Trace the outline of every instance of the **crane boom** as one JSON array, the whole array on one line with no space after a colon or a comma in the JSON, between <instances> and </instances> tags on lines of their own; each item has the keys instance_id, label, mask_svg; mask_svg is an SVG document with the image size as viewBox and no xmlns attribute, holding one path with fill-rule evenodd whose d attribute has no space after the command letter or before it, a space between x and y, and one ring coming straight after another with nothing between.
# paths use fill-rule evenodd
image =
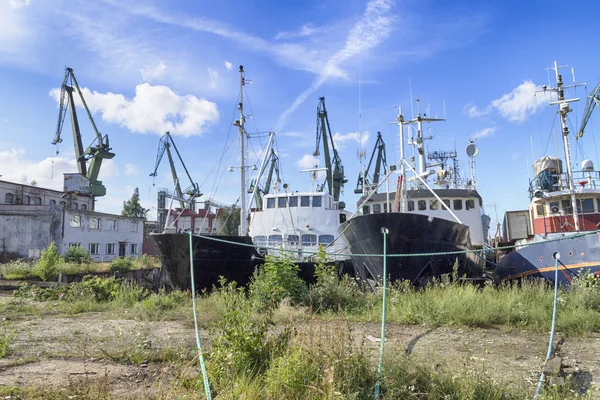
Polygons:
<instances>
[{"instance_id":1,"label":"crane boom","mask_svg":"<svg viewBox=\"0 0 600 400\"><path fill-rule=\"evenodd\" d=\"M315 156L320 156L320 142L322 141L323 145L325 164L327 171L326 183L328 188L328 192L332 195L335 202L339 202L340 193L342 188L347 181L344 174L344 169L340 158L335 146L331 132L330 125L325 105L325 98L320 96L317 111L316 151L312 154ZM342 201L338 205L342 210L345 205ZM329 149L330 144L333 154L333 162ZM318 189L323 190L325 183Z\"/></svg>"},{"instance_id":2,"label":"crane boom","mask_svg":"<svg viewBox=\"0 0 600 400\"><path fill-rule=\"evenodd\" d=\"M106 189L102 183L98 179L103 159L111 159L116 155L109 150L111 150L107 134L103 137L99 132L76 79L72 68L67 67L61 88L59 114L56 134L54 140L50 143L55 144L62 142L61 134L68 108L70 112L76 159L79 173L87 177L90 183L90 193L94 198L106 195ZM97 141L96 145L91 144L85 149L83 145L76 108L73 91L77 92L93 128ZM86 162L90 161L89 166Z\"/></svg>"},{"instance_id":3,"label":"crane boom","mask_svg":"<svg viewBox=\"0 0 600 400\"><path fill-rule=\"evenodd\" d=\"M584 112L581 125L578 133L575 138L578 139L582 137L584 133L584 130L591 116L593 111L596 107L596 106L600 108L600 82L591 93L588 98Z\"/></svg>"},{"instance_id":4,"label":"crane boom","mask_svg":"<svg viewBox=\"0 0 600 400\"><path fill-rule=\"evenodd\" d=\"M373 187L377 188L379 181L380 175L385 173L387 170L387 166L385 144L379 131L377 134L377 139L367 167L363 174L362 170L359 174L356 188L354 192L357 194L364 194L365 189L369 192ZM369 173L374 157L375 159L375 163L372 177L371 179Z\"/></svg>"},{"instance_id":5,"label":"crane boom","mask_svg":"<svg viewBox=\"0 0 600 400\"><path fill-rule=\"evenodd\" d=\"M185 164L169 132L165 132L167 133L160 138L159 143L154 171L149 175L155 177L156 177L158 168L165 153L166 152L175 188L176 199L180 202L181 208L188 208L195 212L195 199L203 195L202 194L199 189L199 185L193 181ZM171 151L171 147L174 149L177 156L191 184L185 191L182 190Z\"/></svg>"},{"instance_id":6,"label":"crane boom","mask_svg":"<svg viewBox=\"0 0 600 400\"><path fill-rule=\"evenodd\" d=\"M274 171L276 176L276 182L280 182L280 168L279 159L274 150L271 148L271 152L267 160L264 164L259 174L259 177L263 175L268 165L270 170L268 171L264 186L263 188L257 187L258 183L256 179L252 181L248 190L248 193L254 193L254 198L257 209L262 209L263 203L263 195L269 194Z\"/></svg>"}]
</instances>

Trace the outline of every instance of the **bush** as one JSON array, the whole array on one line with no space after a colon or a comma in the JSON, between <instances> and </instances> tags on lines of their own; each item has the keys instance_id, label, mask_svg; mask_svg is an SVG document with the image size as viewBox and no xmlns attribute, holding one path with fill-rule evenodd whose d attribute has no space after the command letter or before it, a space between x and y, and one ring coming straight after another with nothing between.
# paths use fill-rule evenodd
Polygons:
<instances>
[{"instance_id":1,"label":"bush","mask_svg":"<svg viewBox=\"0 0 600 400\"><path fill-rule=\"evenodd\" d=\"M292 304L299 304L305 302L308 296L308 290L303 280L298 276L299 268L290 258L283 256L267 256L264 263L253 275L249 288L251 297L257 307L261 310L269 308L277 307L283 298L290 298Z\"/></svg>"},{"instance_id":2,"label":"bush","mask_svg":"<svg viewBox=\"0 0 600 400\"><path fill-rule=\"evenodd\" d=\"M114 300L120 290L120 283L113 277L108 279L104 279L94 276L87 275L83 278L82 282L72 283L69 287L66 297L68 300L75 301L81 300L83 301L94 300L100 302L105 302Z\"/></svg>"},{"instance_id":3,"label":"bush","mask_svg":"<svg viewBox=\"0 0 600 400\"><path fill-rule=\"evenodd\" d=\"M2 275L4 279L12 280L23 279L36 278L38 277L35 271L35 263L28 262L23 260L16 260L8 263L4 265L0 265L0 275Z\"/></svg>"},{"instance_id":4,"label":"bush","mask_svg":"<svg viewBox=\"0 0 600 400\"><path fill-rule=\"evenodd\" d=\"M91 261L92 259L90 253L85 249L81 247L77 246L70 246L65 255L65 261L67 262L80 264L84 262Z\"/></svg>"},{"instance_id":5,"label":"bush","mask_svg":"<svg viewBox=\"0 0 600 400\"><path fill-rule=\"evenodd\" d=\"M54 277L58 274L58 266L63 260L58 252L56 244L53 242L51 242L47 249L42 251L41 257L34 268L34 272L38 277L44 281L48 281L50 279Z\"/></svg>"},{"instance_id":6,"label":"bush","mask_svg":"<svg viewBox=\"0 0 600 400\"><path fill-rule=\"evenodd\" d=\"M134 263L132 259L128 257L118 257L114 259L111 262L109 267L111 272L125 272L130 271L133 267Z\"/></svg>"}]
</instances>

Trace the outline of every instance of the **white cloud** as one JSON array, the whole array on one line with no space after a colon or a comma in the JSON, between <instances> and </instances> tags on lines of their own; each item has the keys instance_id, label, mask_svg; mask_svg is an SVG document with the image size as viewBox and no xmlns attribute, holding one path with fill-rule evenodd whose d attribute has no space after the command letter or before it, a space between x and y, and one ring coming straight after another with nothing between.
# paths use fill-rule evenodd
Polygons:
<instances>
[{"instance_id":1,"label":"white cloud","mask_svg":"<svg viewBox=\"0 0 600 400\"><path fill-rule=\"evenodd\" d=\"M30 1L31 0L8 0L9 5L13 7L14 8L21 8L29 5Z\"/></svg>"},{"instance_id":2,"label":"white cloud","mask_svg":"<svg viewBox=\"0 0 600 400\"><path fill-rule=\"evenodd\" d=\"M333 140L338 149L343 149L348 142L354 142L359 143L361 147L365 147L364 146L368 140L370 135L370 131L366 131L361 135L357 132L355 132L344 134L337 132L333 135Z\"/></svg>"},{"instance_id":3,"label":"white cloud","mask_svg":"<svg viewBox=\"0 0 600 400\"><path fill-rule=\"evenodd\" d=\"M168 130L172 134L186 137L203 134L209 124L217 122L219 118L219 113L215 103L189 95L182 96L175 93L168 87L161 85L153 86L147 83L136 85L136 93L134 98L130 100L121 94L92 92L86 88L82 88L82 92L88 106L93 113L99 112L104 121L121 125L133 132L163 134ZM60 89L52 89L50 94L58 102L60 94Z\"/></svg>"},{"instance_id":4,"label":"white cloud","mask_svg":"<svg viewBox=\"0 0 600 400\"><path fill-rule=\"evenodd\" d=\"M496 129L497 128L491 127L490 127L478 131L475 133L474 138L481 138L493 135Z\"/></svg>"},{"instance_id":5,"label":"white cloud","mask_svg":"<svg viewBox=\"0 0 600 400\"><path fill-rule=\"evenodd\" d=\"M296 164L299 168L304 169L309 169L314 168L319 165L319 159L314 156L311 154L305 154L301 159L296 162Z\"/></svg>"},{"instance_id":6,"label":"white cloud","mask_svg":"<svg viewBox=\"0 0 600 400\"><path fill-rule=\"evenodd\" d=\"M290 114L324 83L330 78L344 76L342 67L347 61L353 57L364 53L380 44L388 38L393 28L392 23L394 19L391 14L392 0L371 0L368 4L361 18L350 30L345 42L345 46L333 54L326 62L323 69L319 73L309 88L299 95L288 109L283 112L276 125L275 131L279 131L286 122Z\"/></svg>"},{"instance_id":7,"label":"white cloud","mask_svg":"<svg viewBox=\"0 0 600 400\"><path fill-rule=\"evenodd\" d=\"M127 163L125 166L125 175L128 176L132 176L139 175L140 171L139 166L136 165L131 163Z\"/></svg>"},{"instance_id":8,"label":"white cloud","mask_svg":"<svg viewBox=\"0 0 600 400\"><path fill-rule=\"evenodd\" d=\"M149 81L157 79L163 77L166 71L167 67L163 60L154 65L149 65L144 67L140 69L140 73L144 81Z\"/></svg>"},{"instance_id":9,"label":"white cloud","mask_svg":"<svg viewBox=\"0 0 600 400\"><path fill-rule=\"evenodd\" d=\"M219 72L211 68L207 68L208 73L209 77L210 87L214 89L218 87L219 81Z\"/></svg>"},{"instance_id":10,"label":"white cloud","mask_svg":"<svg viewBox=\"0 0 600 400\"><path fill-rule=\"evenodd\" d=\"M317 29L310 24L305 24L299 30L294 32L290 32L286 31L278 33L275 37L276 40L283 39L290 39L302 37L310 36L316 33Z\"/></svg>"},{"instance_id":11,"label":"white cloud","mask_svg":"<svg viewBox=\"0 0 600 400\"><path fill-rule=\"evenodd\" d=\"M29 185L34 179L39 187L47 188L57 190L62 190L63 186L63 174L77 172L77 168L75 159L69 159L62 157L49 157L39 161L27 159L27 155L24 149L20 148L12 148L12 149L0 151L0 179Z\"/></svg>"},{"instance_id":12,"label":"white cloud","mask_svg":"<svg viewBox=\"0 0 600 400\"><path fill-rule=\"evenodd\" d=\"M0 54L4 52L9 53L15 53L21 50L24 42L31 36L30 26L24 19L23 13L16 9L21 2L13 1L7 3L0 1Z\"/></svg>"},{"instance_id":13,"label":"white cloud","mask_svg":"<svg viewBox=\"0 0 600 400\"><path fill-rule=\"evenodd\" d=\"M224 62L224 68L225 66L226 70L231 71L233 70L233 64L231 62L227 61Z\"/></svg>"},{"instance_id":14,"label":"white cloud","mask_svg":"<svg viewBox=\"0 0 600 400\"><path fill-rule=\"evenodd\" d=\"M538 100L535 95L536 91L541 90L541 86L537 86L531 81L525 81L510 92L493 101L483 109L473 105L466 105L464 112L471 118L487 115L494 111L498 112L501 116L511 122L515 122L520 123L525 121L546 103Z\"/></svg>"}]
</instances>

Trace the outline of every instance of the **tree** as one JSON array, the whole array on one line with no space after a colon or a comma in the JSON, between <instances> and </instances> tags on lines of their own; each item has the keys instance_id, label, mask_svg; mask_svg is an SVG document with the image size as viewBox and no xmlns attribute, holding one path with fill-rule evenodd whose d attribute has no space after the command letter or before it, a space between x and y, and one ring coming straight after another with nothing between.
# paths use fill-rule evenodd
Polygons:
<instances>
[{"instance_id":1,"label":"tree","mask_svg":"<svg viewBox=\"0 0 600 400\"><path fill-rule=\"evenodd\" d=\"M238 235L238 231L240 223L240 208L234 206L222 208L220 210L220 215L218 216L218 220L221 226L220 232L219 233L223 235Z\"/></svg>"},{"instance_id":2,"label":"tree","mask_svg":"<svg viewBox=\"0 0 600 400\"><path fill-rule=\"evenodd\" d=\"M121 215L128 217L142 218L146 219L146 215L147 211L141 205L139 201L139 189L136 187L132 196L130 200L124 201L123 205L123 209Z\"/></svg>"}]
</instances>

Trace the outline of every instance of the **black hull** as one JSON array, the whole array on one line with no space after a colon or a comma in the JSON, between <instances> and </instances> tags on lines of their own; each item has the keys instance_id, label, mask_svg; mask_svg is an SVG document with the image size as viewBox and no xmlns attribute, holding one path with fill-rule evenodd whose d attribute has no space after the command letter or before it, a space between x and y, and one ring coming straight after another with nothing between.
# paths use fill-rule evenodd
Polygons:
<instances>
[{"instance_id":1,"label":"black hull","mask_svg":"<svg viewBox=\"0 0 600 400\"><path fill-rule=\"evenodd\" d=\"M352 218L340 226L339 231L349 244L356 276L368 282L379 281L383 275L383 256L370 256L383 253L383 239L382 228L387 228L387 271L389 280L409 280L413 285L427 282L430 278L452 273L455 262L458 258L458 272L461 276L465 274L469 277L480 277L482 273L481 265L473 254L468 253L447 255L393 256L399 254L417 254L464 251L470 249L469 228L465 225L442 219L408 213L384 213L363 215Z\"/></svg>"},{"instance_id":2,"label":"black hull","mask_svg":"<svg viewBox=\"0 0 600 400\"><path fill-rule=\"evenodd\" d=\"M262 262L253 246L251 237L233 236L214 236L192 235L195 290L209 290L218 283L221 276L225 277L228 281L234 281L240 285L247 285L256 267ZM155 244L162 262L162 265L172 289L186 290L191 289L189 235L185 233L166 233L162 234L150 234Z\"/></svg>"}]
</instances>

